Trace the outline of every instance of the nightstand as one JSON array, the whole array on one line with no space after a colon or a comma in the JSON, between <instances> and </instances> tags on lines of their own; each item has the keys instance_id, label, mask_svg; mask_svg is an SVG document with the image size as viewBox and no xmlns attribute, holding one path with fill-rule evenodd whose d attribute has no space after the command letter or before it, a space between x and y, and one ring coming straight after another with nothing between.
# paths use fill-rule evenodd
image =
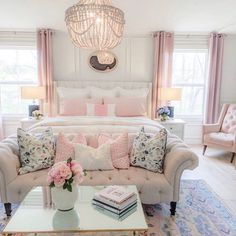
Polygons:
<instances>
[{"instance_id":1,"label":"nightstand","mask_svg":"<svg viewBox=\"0 0 236 236\"><path fill-rule=\"evenodd\" d=\"M25 130L28 130L30 127L39 122L43 120L42 119L38 120L34 118L24 118L20 121L21 125L21 128Z\"/></svg>"},{"instance_id":2,"label":"nightstand","mask_svg":"<svg viewBox=\"0 0 236 236\"><path fill-rule=\"evenodd\" d=\"M155 120L163 126L169 131L177 136L183 140L184 138L184 131L186 122L184 120L180 119L170 119L165 121Z\"/></svg>"}]
</instances>

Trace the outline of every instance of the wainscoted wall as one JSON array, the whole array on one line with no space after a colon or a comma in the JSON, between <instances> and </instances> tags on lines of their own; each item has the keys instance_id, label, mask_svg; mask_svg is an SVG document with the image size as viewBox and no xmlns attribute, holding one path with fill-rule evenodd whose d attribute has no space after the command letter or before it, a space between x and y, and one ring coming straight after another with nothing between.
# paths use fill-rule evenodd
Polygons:
<instances>
[{"instance_id":1,"label":"wainscoted wall","mask_svg":"<svg viewBox=\"0 0 236 236\"><path fill-rule=\"evenodd\" d=\"M128 81L151 81L153 72L153 44L151 35L149 36L145 36L125 37L120 45L113 50L118 59L118 65L115 70L108 73L97 72L91 69L88 64L88 60L90 55L93 51L78 48L74 47L72 43L69 38L67 33L57 31L54 37L54 45L53 49L54 55L54 76L55 80L83 80Z\"/></svg>"},{"instance_id":2,"label":"wainscoted wall","mask_svg":"<svg viewBox=\"0 0 236 236\"><path fill-rule=\"evenodd\" d=\"M236 35L227 35L225 40L224 53L224 59L222 75L223 77L221 92L221 104L226 103L236 103Z\"/></svg>"},{"instance_id":3,"label":"wainscoted wall","mask_svg":"<svg viewBox=\"0 0 236 236\"><path fill-rule=\"evenodd\" d=\"M118 66L114 71L107 73L101 73L93 71L88 64L88 59L92 51L79 49L74 47L69 38L67 33L60 31L56 31L54 37L53 53L54 59L54 80L80 80L131 81L152 81L153 71L153 43L151 35L146 35L125 37L121 45L120 45L112 51L118 56ZM225 40L225 45L223 71L223 78L221 96L221 103L230 102L236 102L236 68L235 64L236 52L236 35L228 35ZM190 144L194 144L201 143L202 135L202 121L196 120L186 120L187 124L185 130L185 141ZM4 128L6 136L15 132L16 128L20 126L19 119L15 117L13 118L4 118Z\"/></svg>"}]
</instances>

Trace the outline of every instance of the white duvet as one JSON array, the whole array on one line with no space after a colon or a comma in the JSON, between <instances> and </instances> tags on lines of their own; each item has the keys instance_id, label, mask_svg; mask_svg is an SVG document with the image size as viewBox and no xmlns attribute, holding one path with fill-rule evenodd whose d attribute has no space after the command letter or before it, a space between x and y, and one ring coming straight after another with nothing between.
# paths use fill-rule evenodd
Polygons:
<instances>
[{"instance_id":1,"label":"white duvet","mask_svg":"<svg viewBox=\"0 0 236 236\"><path fill-rule=\"evenodd\" d=\"M40 122L34 125L30 130L32 132L39 132L46 127L52 127L54 133L62 132L67 133L75 133L79 132L88 133L99 133L103 132L114 133L119 133L123 132L134 133L138 132L144 126L146 133L155 133L160 130L162 126L156 122L150 119L143 117L90 117L86 116L82 117L73 116L73 117L68 116L66 117L46 118Z\"/></svg>"}]
</instances>

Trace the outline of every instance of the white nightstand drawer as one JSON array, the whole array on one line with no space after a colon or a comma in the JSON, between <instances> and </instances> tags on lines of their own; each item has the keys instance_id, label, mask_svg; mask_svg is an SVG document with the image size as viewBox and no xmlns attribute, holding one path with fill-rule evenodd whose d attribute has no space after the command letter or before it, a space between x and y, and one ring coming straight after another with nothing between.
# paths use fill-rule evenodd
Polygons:
<instances>
[{"instance_id":1,"label":"white nightstand drawer","mask_svg":"<svg viewBox=\"0 0 236 236\"><path fill-rule=\"evenodd\" d=\"M171 125L167 124L169 125L165 125L165 128L171 132L173 133L177 133L182 132L182 128L183 129L182 125Z\"/></svg>"},{"instance_id":2,"label":"white nightstand drawer","mask_svg":"<svg viewBox=\"0 0 236 236\"><path fill-rule=\"evenodd\" d=\"M39 122L43 120L42 119L38 120L34 118L25 118L21 120L21 128L25 130L28 130L30 127Z\"/></svg>"},{"instance_id":3,"label":"white nightstand drawer","mask_svg":"<svg viewBox=\"0 0 236 236\"><path fill-rule=\"evenodd\" d=\"M157 122L161 124L163 126L170 132L174 134L179 137L179 138L184 139L184 134L185 122L183 120L179 119L169 119L171 120L163 121L157 120Z\"/></svg>"}]
</instances>

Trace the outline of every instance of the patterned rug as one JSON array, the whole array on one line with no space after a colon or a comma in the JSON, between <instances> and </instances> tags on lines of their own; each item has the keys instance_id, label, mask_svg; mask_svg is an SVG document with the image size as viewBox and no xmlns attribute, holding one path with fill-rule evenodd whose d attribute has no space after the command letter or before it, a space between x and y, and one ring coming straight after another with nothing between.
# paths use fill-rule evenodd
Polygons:
<instances>
[{"instance_id":1,"label":"patterned rug","mask_svg":"<svg viewBox=\"0 0 236 236\"><path fill-rule=\"evenodd\" d=\"M220 199L203 180L183 180L181 183L181 197L177 207L177 214L175 218L170 218L169 213L169 204L148 205L144 205L146 217L149 228L149 232L148 236L188 236L236 236L236 216L234 216ZM7 222L4 215L3 205L0 204L0 233ZM16 210L17 206L14 206L14 211Z\"/></svg>"}]
</instances>

